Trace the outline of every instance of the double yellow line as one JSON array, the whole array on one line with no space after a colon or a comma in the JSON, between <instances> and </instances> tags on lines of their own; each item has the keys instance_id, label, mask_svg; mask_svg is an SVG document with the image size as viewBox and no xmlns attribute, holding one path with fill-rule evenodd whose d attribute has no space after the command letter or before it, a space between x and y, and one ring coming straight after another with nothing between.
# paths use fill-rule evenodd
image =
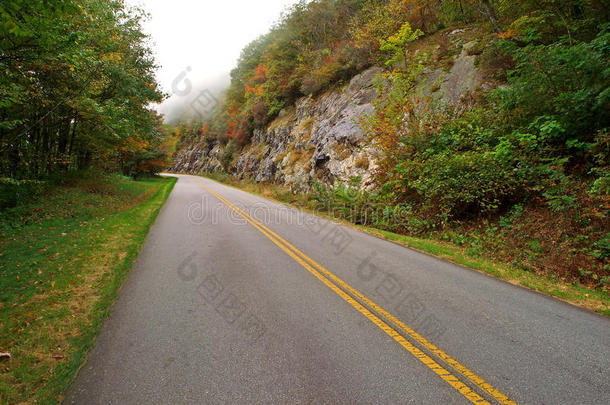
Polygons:
<instances>
[{"instance_id":1,"label":"double yellow line","mask_svg":"<svg viewBox=\"0 0 610 405\"><path fill-rule=\"evenodd\" d=\"M417 342L431 354L441 360L457 374L459 374L499 403L503 405L516 404L504 394L434 345L401 321L305 254L260 222L206 186L198 180L196 180L199 185L243 218L318 279L387 334L471 402L475 404L491 404L487 400L461 381L444 367L409 341L395 329L401 330L403 334ZM372 310L392 323L394 328L372 312ZM364 305L368 306L371 310L367 309Z\"/></svg>"}]
</instances>

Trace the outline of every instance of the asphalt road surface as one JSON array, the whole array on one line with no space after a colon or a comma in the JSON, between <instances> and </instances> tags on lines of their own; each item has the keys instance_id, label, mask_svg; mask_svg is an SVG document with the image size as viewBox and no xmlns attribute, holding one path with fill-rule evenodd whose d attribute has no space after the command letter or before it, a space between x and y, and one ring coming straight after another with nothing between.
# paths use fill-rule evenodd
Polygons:
<instances>
[{"instance_id":1,"label":"asphalt road surface","mask_svg":"<svg viewBox=\"0 0 610 405\"><path fill-rule=\"evenodd\" d=\"M142 251L76 381L66 393L66 404L160 404L245 403L480 404L610 404L610 321L602 316L332 222L203 178L182 175L148 235Z\"/></svg>"}]
</instances>

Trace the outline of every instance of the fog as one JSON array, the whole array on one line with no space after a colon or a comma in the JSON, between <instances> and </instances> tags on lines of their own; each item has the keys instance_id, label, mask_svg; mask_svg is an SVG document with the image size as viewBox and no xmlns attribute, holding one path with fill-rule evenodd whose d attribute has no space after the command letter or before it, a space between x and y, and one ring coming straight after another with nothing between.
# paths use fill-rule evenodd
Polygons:
<instances>
[{"instance_id":1,"label":"fog","mask_svg":"<svg viewBox=\"0 0 610 405\"><path fill-rule=\"evenodd\" d=\"M166 121L174 121L180 118L183 111L192 111L193 101L203 100L205 105L204 111L209 111L221 97L222 90L229 86L229 71L234 68L242 48L257 37L267 32L285 9L296 1L292 0L267 0L263 1L229 0L222 1L166 0L126 0L126 4L140 7L149 13L150 18L144 25L145 32L151 36L151 45L158 65L157 78L163 90L171 97L155 108L166 116Z\"/></svg>"}]
</instances>

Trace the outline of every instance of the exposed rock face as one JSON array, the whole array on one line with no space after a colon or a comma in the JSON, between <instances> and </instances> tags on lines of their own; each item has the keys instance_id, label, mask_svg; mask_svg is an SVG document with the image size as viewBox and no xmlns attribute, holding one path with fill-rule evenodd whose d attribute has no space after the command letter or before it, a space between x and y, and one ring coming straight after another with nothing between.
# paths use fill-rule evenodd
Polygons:
<instances>
[{"instance_id":1,"label":"exposed rock face","mask_svg":"<svg viewBox=\"0 0 610 405\"><path fill-rule=\"evenodd\" d=\"M442 97L448 102L452 104L459 104L461 96L472 90L482 83L483 79L480 72L475 67L475 56L468 55L467 51L475 44L472 42L464 44L461 54L456 59L449 73L443 82L440 88Z\"/></svg>"},{"instance_id":2,"label":"exposed rock face","mask_svg":"<svg viewBox=\"0 0 610 405\"><path fill-rule=\"evenodd\" d=\"M229 173L238 178L249 178L259 182L272 182L286 185L297 192L307 192L315 181L332 185L338 182L346 183L355 177L360 178L360 187L365 188L371 184L371 173L376 166L376 151L364 134L358 121L374 111L373 102L378 93L372 81L382 70L374 66L354 77L345 88L328 92L315 99L308 97L300 98L291 109L280 113L279 117L266 128L255 131L250 145L238 153L229 165ZM483 80L475 64L474 56L466 54L470 44L458 44L462 49L461 54L457 55L450 70L437 69L425 72L424 93L451 104L459 104L463 95L474 90ZM214 172L222 169L223 150L221 146L194 144L178 153L171 171L197 173ZM455 42L454 32L448 36Z\"/></svg>"},{"instance_id":3,"label":"exposed rock face","mask_svg":"<svg viewBox=\"0 0 610 405\"><path fill-rule=\"evenodd\" d=\"M372 101L377 93L371 81L381 71L377 68L372 68L354 77L346 89L334 91L323 95L316 100L308 97L298 100L294 110L279 118L265 130L256 130L250 147L238 157L231 169L232 173L240 177L248 176L258 181L269 181L283 183L298 191L308 190L313 180L331 184L335 182L348 182L353 176L360 176L364 185L369 179L374 159L372 151L358 122L363 115L373 111ZM359 158L361 163L354 164Z\"/></svg>"},{"instance_id":4,"label":"exposed rock face","mask_svg":"<svg viewBox=\"0 0 610 405\"><path fill-rule=\"evenodd\" d=\"M284 112L265 129L255 131L250 145L235 158L230 166L229 171L238 178L248 177L260 182L275 182L287 185L296 191L307 191L314 180L330 184L337 182L348 182L355 176L360 177L363 188L370 183L371 171L375 165L375 153L365 136L358 121L365 115L373 112L372 102L377 94L373 81L374 77L382 71L378 68L371 68L352 78L347 88L326 93L314 100L310 96L299 99L292 110ZM222 148L217 145L208 150L201 144L195 144L179 152L171 170L180 172L199 173L221 170Z\"/></svg>"},{"instance_id":5,"label":"exposed rock face","mask_svg":"<svg viewBox=\"0 0 610 405\"><path fill-rule=\"evenodd\" d=\"M180 151L177 155L173 165L170 169L170 171L195 174L218 171L222 169L221 158L223 153L223 149L220 145L216 145L209 149L205 144L199 143L195 143Z\"/></svg>"}]
</instances>

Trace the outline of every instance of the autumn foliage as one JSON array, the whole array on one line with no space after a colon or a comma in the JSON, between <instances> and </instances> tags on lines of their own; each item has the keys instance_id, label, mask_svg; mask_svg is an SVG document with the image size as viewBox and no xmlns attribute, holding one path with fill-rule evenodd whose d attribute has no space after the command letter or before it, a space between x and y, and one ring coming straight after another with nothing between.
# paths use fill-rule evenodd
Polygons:
<instances>
[{"instance_id":1,"label":"autumn foliage","mask_svg":"<svg viewBox=\"0 0 610 405\"><path fill-rule=\"evenodd\" d=\"M223 104L204 133L197 132L203 123L181 123L181 143L197 143L208 150L219 144L223 146L222 166L228 172L240 148L248 144L255 131L262 129L300 97L315 96L344 85L357 73L374 64L384 69L375 82L379 97L373 100L374 111L359 120L378 156L355 164L371 172L366 193L357 189L358 178L348 185L325 186L316 198L338 208L350 220L397 232L443 238L540 272L548 271L561 277L607 288L610 282L610 231L608 219L610 187L610 107L610 69L610 6L603 0L316 0L296 3L268 33L247 45L231 75L232 81ZM457 105L442 95L442 85L425 82L432 70L447 72L460 54L470 57L484 79L482 85L467 93ZM364 210L364 220L351 215Z\"/></svg>"},{"instance_id":2,"label":"autumn foliage","mask_svg":"<svg viewBox=\"0 0 610 405\"><path fill-rule=\"evenodd\" d=\"M49 1L27 0L11 0L0 5L0 149L0 175L15 178L37 178L62 172L95 166L114 171L132 172L133 167L124 166L137 154L157 148L163 140L157 113L150 109L149 104L162 101L163 96L157 86L154 74L155 64L141 29L144 11L127 8L123 1L81 0Z\"/></svg>"},{"instance_id":3,"label":"autumn foliage","mask_svg":"<svg viewBox=\"0 0 610 405\"><path fill-rule=\"evenodd\" d=\"M231 73L232 81L223 106L212 120L209 137L217 139L224 143L230 138L239 140L239 145L248 144L254 130L265 126L278 115L281 110L292 105L298 97L318 94L347 81L357 73L372 65L382 65L386 60L388 50L383 48L383 44L406 23L413 30L430 34L449 26L476 23L504 38L520 38L536 24L555 33L565 32L575 37L574 29L562 23L574 17L585 19L602 19L608 12L599 1L587 0L583 3L572 0L545 1L521 0L517 1L495 0L325 0L303 1L292 6L268 33L258 38L243 49L236 68Z\"/></svg>"}]
</instances>

